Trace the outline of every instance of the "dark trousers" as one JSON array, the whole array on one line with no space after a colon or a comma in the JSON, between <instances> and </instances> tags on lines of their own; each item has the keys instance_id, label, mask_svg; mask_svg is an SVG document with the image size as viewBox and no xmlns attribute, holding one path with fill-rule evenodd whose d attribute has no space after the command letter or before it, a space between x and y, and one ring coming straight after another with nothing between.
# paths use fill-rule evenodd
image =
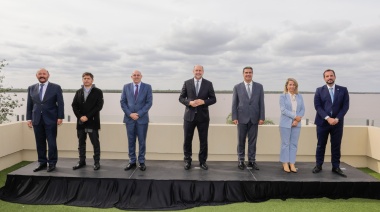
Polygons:
<instances>
[{"instance_id":1,"label":"dark trousers","mask_svg":"<svg viewBox=\"0 0 380 212\"><path fill-rule=\"evenodd\" d=\"M39 123L39 124L33 126L35 136L38 159L39 164L43 165L48 163L50 165L55 165L57 162L58 158L58 154L56 141L57 133L57 123L51 124L45 124L44 120L42 115L40 122ZM48 145L48 156L46 156L47 148Z\"/></svg>"},{"instance_id":2,"label":"dark trousers","mask_svg":"<svg viewBox=\"0 0 380 212\"><path fill-rule=\"evenodd\" d=\"M209 120L203 121L199 121L197 117L197 115L196 114L193 121L184 121L184 161L189 162L193 161L192 160L192 142L195 129L195 127L197 127L200 143L200 147L199 154L198 158L200 163L204 163L207 161L208 153L208 136Z\"/></svg>"},{"instance_id":3,"label":"dark trousers","mask_svg":"<svg viewBox=\"0 0 380 212\"><path fill-rule=\"evenodd\" d=\"M237 148L238 160L240 161L244 161L245 159L245 146L247 135L248 137L248 161L251 162L255 162L256 152L257 135L258 131L258 124L254 124L251 122L246 123L248 124L244 124L238 123L237 127L238 131L238 143Z\"/></svg>"},{"instance_id":4,"label":"dark trousers","mask_svg":"<svg viewBox=\"0 0 380 212\"><path fill-rule=\"evenodd\" d=\"M133 164L136 163L136 139L138 139L139 147L139 154L137 159L140 164L145 163L146 145L146 140L148 128L148 124L138 124L135 120L134 122L128 123L126 125L127 134L128 138L128 145L129 159L131 160L128 162Z\"/></svg>"},{"instance_id":5,"label":"dark trousers","mask_svg":"<svg viewBox=\"0 0 380 212\"><path fill-rule=\"evenodd\" d=\"M99 135L98 130L92 130L92 132L86 132L86 130L84 129L79 129L77 130L78 144L78 148L80 163L84 163L86 159L86 145L87 133L93 146L94 153L93 158L95 163L99 163L100 159L100 146Z\"/></svg>"},{"instance_id":6,"label":"dark trousers","mask_svg":"<svg viewBox=\"0 0 380 212\"><path fill-rule=\"evenodd\" d=\"M331 125L317 126L316 131L317 129L317 137L318 141L316 151L316 164L321 166L324 163L325 151L329 134L331 138L330 140L331 144L331 161L333 168L339 168L340 164L341 151L341 142L343 134L343 123L339 123L339 124L332 126Z\"/></svg>"}]
</instances>

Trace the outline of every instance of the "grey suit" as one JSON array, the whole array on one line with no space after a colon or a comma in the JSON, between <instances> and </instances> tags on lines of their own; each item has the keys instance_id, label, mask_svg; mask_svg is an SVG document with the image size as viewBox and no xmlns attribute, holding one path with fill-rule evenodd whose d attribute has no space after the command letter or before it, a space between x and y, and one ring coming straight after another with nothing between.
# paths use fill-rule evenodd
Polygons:
<instances>
[{"instance_id":1,"label":"grey suit","mask_svg":"<svg viewBox=\"0 0 380 212\"><path fill-rule=\"evenodd\" d=\"M238 120L238 126L237 124L238 134L238 139L237 152L239 161L245 161L245 141L248 134L248 162L255 162L256 158L256 148L257 136L259 120L265 120L265 115L264 94L263 87L260 83L252 82L252 89L251 96L249 99L246 87L244 81L234 86L233 92L232 107L232 120Z\"/></svg>"}]
</instances>

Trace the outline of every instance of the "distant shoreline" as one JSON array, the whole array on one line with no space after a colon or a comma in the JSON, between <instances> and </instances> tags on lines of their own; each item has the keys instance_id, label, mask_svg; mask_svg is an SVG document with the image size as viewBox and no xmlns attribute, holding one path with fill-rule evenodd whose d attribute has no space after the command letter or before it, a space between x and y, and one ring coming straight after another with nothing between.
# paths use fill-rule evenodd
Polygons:
<instances>
[{"instance_id":1,"label":"distant shoreline","mask_svg":"<svg viewBox=\"0 0 380 212\"><path fill-rule=\"evenodd\" d=\"M182 91L180 90L153 90L153 93L179 93ZM121 93L122 91L123 90L113 89L102 89L103 93ZM27 92L27 89L21 89L17 88L17 89L14 88L9 91L6 92L22 93ZM231 90L216 90L215 93L226 94L232 94L233 91ZM350 94L380 94L380 92L351 92L349 91ZM282 91L264 91L264 93L269 94L280 94L284 92ZM76 89L63 89L63 92L66 93L74 93L78 90ZM301 91L298 93L305 94L312 94L315 92L307 91Z\"/></svg>"}]
</instances>

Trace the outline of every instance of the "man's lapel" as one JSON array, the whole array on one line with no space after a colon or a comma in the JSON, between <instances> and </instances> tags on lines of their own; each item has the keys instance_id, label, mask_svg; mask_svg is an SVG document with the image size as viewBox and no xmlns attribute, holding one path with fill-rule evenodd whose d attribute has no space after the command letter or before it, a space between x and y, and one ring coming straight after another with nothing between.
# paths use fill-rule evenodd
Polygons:
<instances>
[{"instance_id":1,"label":"man's lapel","mask_svg":"<svg viewBox=\"0 0 380 212\"><path fill-rule=\"evenodd\" d=\"M137 98L136 96L135 102L137 102L140 97L142 92L143 92L143 87L144 89L143 83L140 83L139 87L137 88L139 88ZM132 90L132 95L134 99L134 87ZM134 82L133 84L132 82L133 86L135 86Z\"/></svg>"},{"instance_id":2,"label":"man's lapel","mask_svg":"<svg viewBox=\"0 0 380 212\"><path fill-rule=\"evenodd\" d=\"M48 83L47 87L46 88L45 93L43 97L42 102L44 102L51 94L53 92L51 87L51 83Z\"/></svg>"},{"instance_id":3,"label":"man's lapel","mask_svg":"<svg viewBox=\"0 0 380 212\"><path fill-rule=\"evenodd\" d=\"M194 79L190 80L190 89L189 87L190 91L191 92L193 93L195 97L197 97L195 88ZM200 89L199 90L200 92Z\"/></svg>"},{"instance_id":4,"label":"man's lapel","mask_svg":"<svg viewBox=\"0 0 380 212\"><path fill-rule=\"evenodd\" d=\"M39 83L38 83L33 87L32 94L34 98L32 99L37 99L40 103L41 101L39 97Z\"/></svg>"},{"instance_id":5,"label":"man's lapel","mask_svg":"<svg viewBox=\"0 0 380 212\"><path fill-rule=\"evenodd\" d=\"M338 99L338 95L340 95L340 91L339 86L335 85L334 97L334 101L335 103Z\"/></svg>"},{"instance_id":6,"label":"man's lapel","mask_svg":"<svg viewBox=\"0 0 380 212\"><path fill-rule=\"evenodd\" d=\"M242 82L241 85L241 91L246 94L244 96L248 99L246 100L250 100L250 96L249 98L248 93L247 91L245 82ZM252 96L252 93L251 94Z\"/></svg>"}]
</instances>

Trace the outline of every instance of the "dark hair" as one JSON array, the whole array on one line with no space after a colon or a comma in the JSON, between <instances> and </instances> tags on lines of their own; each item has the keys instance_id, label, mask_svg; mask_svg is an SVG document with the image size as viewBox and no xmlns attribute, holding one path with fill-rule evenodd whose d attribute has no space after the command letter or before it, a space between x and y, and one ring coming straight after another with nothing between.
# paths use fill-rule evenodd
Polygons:
<instances>
[{"instance_id":1,"label":"dark hair","mask_svg":"<svg viewBox=\"0 0 380 212\"><path fill-rule=\"evenodd\" d=\"M94 78L93 74L89 72L85 72L82 74L82 78L86 76L90 76L92 80Z\"/></svg>"},{"instance_id":2,"label":"dark hair","mask_svg":"<svg viewBox=\"0 0 380 212\"><path fill-rule=\"evenodd\" d=\"M336 76L335 73L335 71L331 69L326 69L328 70L325 70L323 74L323 79L325 77L325 73L328 72L333 72L334 76Z\"/></svg>"},{"instance_id":3,"label":"dark hair","mask_svg":"<svg viewBox=\"0 0 380 212\"><path fill-rule=\"evenodd\" d=\"M243 68L243 74L245 69L250 69L253 73L253 71L252 67L248 66L247 66Z\"/></svg>"}]
</instances>

